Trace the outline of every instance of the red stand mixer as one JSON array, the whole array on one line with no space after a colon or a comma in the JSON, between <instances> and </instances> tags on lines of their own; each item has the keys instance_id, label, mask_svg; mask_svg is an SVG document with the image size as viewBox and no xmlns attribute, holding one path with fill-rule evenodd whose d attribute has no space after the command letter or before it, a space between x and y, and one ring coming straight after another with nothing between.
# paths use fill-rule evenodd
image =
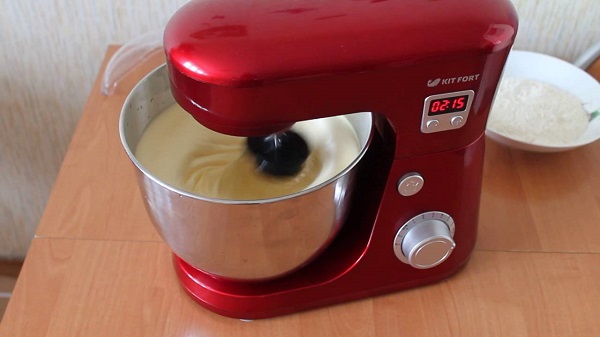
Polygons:
<instances>
[{"instance_id":1,"label":"red stand mixer","mask_svg":"<svg viewBox=\"0 0 600 337\"><path fill-rule=\"evenodd\" d=\"M216 277L195 268L176 256L174 266L185 289L199 304L221 315L246 319L265 318L423 285L443 279L458 271L468 260L476 242L484 150L484 134L487 118L505 62L516 34L517 16L509 0L453 0L431 1L415 0L263 1L228 0L224 1L192 1L177 11L166 27L164 41L172 93L178 103L202 124L218 132L241 136L265 135L285 129L298 121L365 111L373 113L374 127L372 142L360 164L348 215L339 233L323 252L302 268L281 277L255 281L242 281Z\"/></svg>"}]
</instances>

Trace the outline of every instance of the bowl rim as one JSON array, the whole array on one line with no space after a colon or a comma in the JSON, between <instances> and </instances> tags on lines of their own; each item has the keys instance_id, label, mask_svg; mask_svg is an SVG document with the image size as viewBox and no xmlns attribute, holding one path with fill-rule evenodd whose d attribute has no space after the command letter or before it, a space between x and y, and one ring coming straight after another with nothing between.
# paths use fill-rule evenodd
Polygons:
<instances>
[{"instance_id":1,"label":"bowl rim","mask_svg":"<svg viewBox=\"0 0 600 337\"><path fill-rule=\"evenodd\" d=\"M167 71L167 65L163 63L144 76L133 88L128 94L121 108L119 119L119 134L122 146L130 160L140 172L142 174L160 186L182 197L186 197L207 202L232 205L251 205L273 203L295 198L311 193L333 183L353 170L361 161L370 147L374 136L375 128L373 113L365 111L352 113L344 116L357 115L361 114L368 115L369 123L368 135L364 142L360 142L361 146L359 153L356 156L346 167L328 179L314 186L289 194L277 197L269 198L247 200L243 199L227 199L208 197L192 193L164 182L153 174L144 166L139 161L128 143L126 135L126 111L134 97L133 93L140 89L149 79L161 73ZM174 97L172 103L176 103Z\"/></svg>"}]
</instances>

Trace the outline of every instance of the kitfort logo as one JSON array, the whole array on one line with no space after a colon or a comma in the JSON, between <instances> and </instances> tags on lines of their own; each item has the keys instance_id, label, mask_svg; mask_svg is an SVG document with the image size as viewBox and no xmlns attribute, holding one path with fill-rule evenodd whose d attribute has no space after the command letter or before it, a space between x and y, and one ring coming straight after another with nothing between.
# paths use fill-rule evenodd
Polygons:
<instances>
[{"instance_id":1,"label":"kitfort logo","mask_svg":"<svg viewBox=\"0 0 600 337\"><path fill-rule=\"evenodd\" d=\"M475 75L470 75L454 77L442 79L441 78L431 79L427 81L427 86L430 87L435 87L439 85L443 85L459 83L463 83L470 82L478 80L480 74L473 74Z\"/></svg>"},{"instance_id":2,"label":"kitfort logo","mask_svg":"<svg viewBox=\"0 0 600 337\"><path fill-rule=\"evenodd\" d=\"M441 81L441 80L442 79L438 78L434 80L430 80L427 82L427 86L430 87L434 87L438 85Z\"/></svg>"}]
</instances>

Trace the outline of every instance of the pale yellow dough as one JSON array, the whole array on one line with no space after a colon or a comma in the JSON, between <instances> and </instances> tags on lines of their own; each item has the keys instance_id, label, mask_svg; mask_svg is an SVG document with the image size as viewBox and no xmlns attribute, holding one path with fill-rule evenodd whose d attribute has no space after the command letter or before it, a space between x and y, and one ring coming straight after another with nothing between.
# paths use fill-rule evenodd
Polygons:
<instances>
[{"instance_id":1,"label":"pale yellow dough","mask_svg":"<svg viewBox=\"0 0 600 337\"><path fill-rule=\"evenodd\" d=\"M152 175L172 186L203 197L234 200L253 200L278 197L298 192L326 181L345 169L357 156L360 150L357 136L346 118L339 116L295 123L292 129L300 134L308 143L311 153L300 173L293 177L275 177L258 171L253 157L246 149L246 138L220 134L206 128L194 120L189 114L175 103L155 118L145 130L135 151L136 158Z\"/></svg>"}]
</instances>

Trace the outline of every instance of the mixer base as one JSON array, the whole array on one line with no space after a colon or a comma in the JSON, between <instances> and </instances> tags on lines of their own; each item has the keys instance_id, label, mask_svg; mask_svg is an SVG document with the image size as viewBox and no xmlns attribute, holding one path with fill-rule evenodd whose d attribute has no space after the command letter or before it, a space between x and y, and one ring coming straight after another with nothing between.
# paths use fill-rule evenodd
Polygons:
<instances>
[{"instance_id":1,"label":"mixer base","mask_svg":"<svg viewBox=\"0 0 600 337\"><path fill-rule=\"evenodd\" d=\"M434 274L424 278L411 280L370 289L371 284L357 283L341 278L324 284L305 287L281 289L282 283L292 286L287 280L259 282L239 282L217 279L210 275L196 269L174 255L174 265L179 279L186 293L195 301L203 307L222 316L247 320L262 319L285 315L326 306L371 297L405 289L426 285L440 281L451 276L461 270L467 261L463 262L454 269Z\"/></svg>"}]
</instances>

